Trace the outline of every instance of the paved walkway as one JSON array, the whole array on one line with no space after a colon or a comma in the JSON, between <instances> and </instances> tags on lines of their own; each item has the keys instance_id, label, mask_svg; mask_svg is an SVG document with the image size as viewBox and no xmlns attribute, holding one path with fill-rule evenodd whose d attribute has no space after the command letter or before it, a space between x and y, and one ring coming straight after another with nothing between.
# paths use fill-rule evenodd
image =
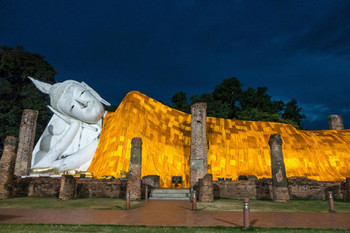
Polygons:
<instances>
[{"instance_id":1,"label":"paved walkway","mask_svg":"<svg viewBox=\"0 0 350 233\"><path fill-rule=\"evenodd\" d=\"M28 210L22 209L0 209L0 223L41 223L64 224L102 224L125 225L152 225L175 226L215 226L219 225L228 226L242 226L242 212L226 212L228 211L212 212L197 211L192 212L190 208L190 202L186 201L148 201L141 206L130 211L120 210L67 210L51 209L47 210L39 209L32 209ZM250 219L253 226L265 227L320 228L350 228L350 213L309 213L265 212L251 212Z\"/></svg>"}]
</instances>

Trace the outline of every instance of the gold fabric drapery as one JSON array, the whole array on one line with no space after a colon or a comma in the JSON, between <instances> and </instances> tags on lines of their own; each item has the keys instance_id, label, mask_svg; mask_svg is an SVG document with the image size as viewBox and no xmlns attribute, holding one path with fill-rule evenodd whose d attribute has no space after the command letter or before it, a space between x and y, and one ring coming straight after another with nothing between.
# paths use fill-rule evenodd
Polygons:
<instances>
[{"instance_id":1,"label":"gold fabric drapery","mask_svg":"<svg viewBox=\"0 0 350 233\"><path fill-rule=\"evenodd\" d=\"M336 130L308 131L298 130L289 124L269 122L232 120L226 119L207 117L208 172L212 174L215 181L219 177L236 179L240 175L255 175L259 178L271 177L270 152L268 141L271 134L280 134L283 141L282 145L287 177L298 176L305 176L311 179L327 181L341 180L350 177L350 130ZM191 134L191 115L171 108L137 91L133 91L128 93L116 111L106 115L103 126L98 147L93 160L88 170L96 177L100 177L104 175L112 175L118 178L121 171L128 171L130 157L131 141L133 137L141 137L143 142L142 151L142 176L151 175L160 175L161 187L165 188L170 187L171 176L183 176L184 187L189 187L189 179L190 169L189 165Z\"/></svg>"}]
</instances>

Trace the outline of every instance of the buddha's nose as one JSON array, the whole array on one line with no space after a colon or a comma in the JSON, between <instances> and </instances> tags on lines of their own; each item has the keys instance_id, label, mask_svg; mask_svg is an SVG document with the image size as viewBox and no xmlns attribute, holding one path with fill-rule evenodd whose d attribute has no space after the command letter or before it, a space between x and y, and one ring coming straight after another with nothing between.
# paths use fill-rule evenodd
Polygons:
<instances>
[{"instance_id":1,"label":"buddha's nose","mask_svg":"<svg viewBox=\"0 0 350 233\"><path fill-rule=\"evenodd\" d=\"M79 105L81 108L82 109L89 107L88 106L88 102L86 101L79 100L75 99L75 100Z\"/></svg>"}]
</instances>

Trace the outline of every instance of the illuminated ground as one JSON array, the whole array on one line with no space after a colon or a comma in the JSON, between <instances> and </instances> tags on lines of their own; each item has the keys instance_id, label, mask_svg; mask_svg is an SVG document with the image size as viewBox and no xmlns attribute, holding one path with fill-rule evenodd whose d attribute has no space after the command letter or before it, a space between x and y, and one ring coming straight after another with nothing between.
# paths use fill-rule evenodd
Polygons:
<instances>
[{"instance_id":1,"label":"illuminated ground","mask_svg":"<svg viewBox=\"0 0 350 233\"><path fill-rule=\"evenodd\" d=\"M279 133L283 141L283 151L287 176L306 176L311 179L332 181L337 180L342 180L350 176L350 130L302 131L295 129L292 125L279 123L231 120L207 117L208 171L212 174L214 180L220 177L230 177L236 180L239 175L255 175L259 178L271 177L270 152L268 141L271 134ZM149 175L160 175L162 188L170 187L171 176L182 176L184 180L184 186L189 187L189 168L191 129L191 115L171 108L137 91L133 91L128 93L116 111L112 113L108 113L105 119L98 147L94 158L88 170L98 177L105 175L113 175L118 178L121 171L127 171L130 157L131 141L132 137L141 137L143 142L142 153L142 176Z\"/></svg>"}]
</instances>

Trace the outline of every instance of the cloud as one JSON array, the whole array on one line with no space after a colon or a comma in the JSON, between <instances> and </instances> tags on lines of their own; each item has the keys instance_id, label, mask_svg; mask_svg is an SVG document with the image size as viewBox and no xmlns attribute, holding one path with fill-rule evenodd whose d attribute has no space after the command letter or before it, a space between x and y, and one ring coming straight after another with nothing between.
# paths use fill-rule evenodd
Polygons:
<instances>
[{"instance_id":1,"label":"cloud","mask_svg":"<svg viewBox=\"0 0 350 233\"><path fill-rule=\"evenodd\" d=\"M307 116L307 121L312 122L318 121L326 118L324 117L327 116L327 112L329 112L330 108L324 105L319 104L317 105L304 104L302 106L304 114Z\"/></svg>"},{"instance_id":2,"label":"cloud","mask_svg":"<svg viewBox=\"0 0 350 233\"><path fill-rule=\"evenodd\" d=\"M329 14L325 14L320 20L317 20L311 24L301 32L290 38L290 49L302 52L309 53L325 53L343 57L350 58L350 13L350 1L344 1L335 7L332 3L330 7L333 8Z\"/></svg>"},{"instance_id":3,"label":"cloud","mask_svg":"<svg viewBox=\"0 0 350 233\"><path fill-rule=\"evenodd\" d=\"M341 113L349 113L350 112L350 108L343 108L342 110L341 108Z\"/></svg>"}]
</instances>

